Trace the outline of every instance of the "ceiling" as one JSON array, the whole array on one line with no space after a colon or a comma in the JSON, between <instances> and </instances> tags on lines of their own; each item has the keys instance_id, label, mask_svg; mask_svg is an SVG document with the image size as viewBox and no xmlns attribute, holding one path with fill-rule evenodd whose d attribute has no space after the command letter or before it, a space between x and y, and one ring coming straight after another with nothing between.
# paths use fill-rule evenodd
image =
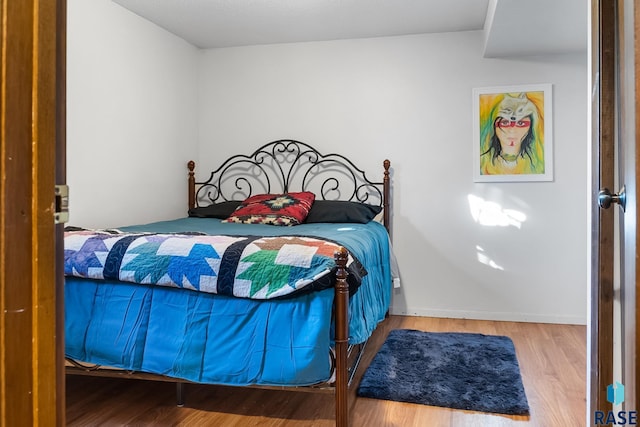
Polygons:
<instances>
[{"instance_id":1,"label":"ceiling","mask_svg":"<svg viewBox=\"0 0 640 427\"><path fill-rule=\"evenodd\" d=\"M587 2L580 0L297 0L112 0L124 7L175 34L200 48L215 48L265 44L317 41L459 31L485 30L485 56L490 57L529 55L587 51Z\"/></svg>"}]
</instances>

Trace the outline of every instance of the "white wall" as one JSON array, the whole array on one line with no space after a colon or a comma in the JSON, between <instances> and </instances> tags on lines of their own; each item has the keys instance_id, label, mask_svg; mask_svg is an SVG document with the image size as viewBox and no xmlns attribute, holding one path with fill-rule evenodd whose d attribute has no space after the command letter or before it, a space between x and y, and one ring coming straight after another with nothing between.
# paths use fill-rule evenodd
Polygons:
<instances>
[{"instance_id":1,"label":"white wall","mask_svg":"<svg viewBox=\"0 0 640 427\"><path fill-rule=\"evenodd\" d=\"M394 189L394 243L402 274L402 287L394 293L392 313L487 319L571 323L586 323L587 274L586 205L587 159L587 57L581 54L515 59L482 59L482 31L414 36L217 49L205 51L202 57L199 114L199 170L206 171L237 150L249 153L260 144L284 137L308 142L324 152L340 151L355 160L370 173L382 173L382 160L388 157L392 162ZM553 83L555 181L540 183L474 183L472 176L472 87ZM485 226L473 221L469 199L497 203L501 209L517 210L527 217L520 226Z\"/></svg>"},{"instance_id":2,"label":"white wall","mask_svg":"<svg viewBox=\"0 0 640 427\"><path fill-rule=\"evenodd\" d=\"M186 214L186 162L195 157L197 148L197 58L200 52L190 44L108 0L68 0L67 123L67 181L70 187L70 224L87 227L113 227L181 216Z\"/></svg>"},{"instance_id":3,"label":"white wall","mask_svg":"<svg viewBox=\"0 0 640 427\"><path fill-rule=\"evenodd\" d=\"M230 155L279 138L302 139L324 152L338 151L352 158L371 174L382 173L382 159L391 159L394 183L394 243L402 274L402 287L394 293L392 313L528 321L586 323L587 273L586 197L587 169L587 54L513 59L482 59L482 32L472 32L235 48L200 51L108 0L70 0L68 43L68 181L71 187L71 224L88 227L109 227L184 216L186 197L185 162L194 157L202 174ZM472 87L553 83L555 181L544 183L474 183L472 177ZM527 215L520 227L485 226L474 222L469 205L469 195ZM494 269L485 263L489 260L503 269Z\"/></svg>"}]
</instances>

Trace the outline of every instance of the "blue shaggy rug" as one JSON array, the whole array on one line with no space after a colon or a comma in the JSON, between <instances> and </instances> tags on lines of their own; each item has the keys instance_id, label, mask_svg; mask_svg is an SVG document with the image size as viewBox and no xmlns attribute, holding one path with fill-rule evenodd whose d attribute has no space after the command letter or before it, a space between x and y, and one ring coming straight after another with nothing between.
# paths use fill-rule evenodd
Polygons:
<instances>
[{"instance_id":1,"label":"blue shaggy rug","mask_svg":"<svg viewBox=\"0 0 640 427\"><path fill-rule=\"evenodd\" d=\"M468 410L514 415L529 415L529 408L521 377L513 343L509 337L466 333L434 333L405 329L391 330L391 332L363 376L357 392L358 396Z\"/></svg>"}]
</instances>

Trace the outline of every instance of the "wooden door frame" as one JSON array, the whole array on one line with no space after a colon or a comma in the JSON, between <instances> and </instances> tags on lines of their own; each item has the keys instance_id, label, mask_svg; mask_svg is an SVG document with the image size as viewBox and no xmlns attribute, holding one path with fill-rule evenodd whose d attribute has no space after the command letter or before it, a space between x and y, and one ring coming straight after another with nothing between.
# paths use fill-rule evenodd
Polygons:
<instances>
[{"instance_id":1,"label":"wooden door frame","mask_svg":"<svg viewBox=\"0 0 640 427\"><path fill-rule=\"evenodd\" d=\"M65 121L64 98L65 86L66 0L1 0L1 65L2 80L0 97L0 345L0 425L61 426L65 425L63 348L64 312L61 298L62 286L58 254L61 243L62 226L54 224L56 174L64 177L64 169L56 169L56 157L64 156Z\"/></svg>"},{"instance_id":2,"label":"wooden door frame","mask_svg":"<svg viewBox=\"0 0 640 427\"><path fill-rule=\"evenodd\" d=\"M638 409L637 352L637 287L638 279L636 258L638 254L637 204L638 152L636 147L638 118L637 95L637 58L638 22L637 18L638 8L636 0L619 0L618 25L619 40L617 61L619 81L618 85L619 109L618 117L619 135L619 186L626 186L626 208L622 216L620 233L621 247L621 261L620 270L621 284L620 288L621 318L621 381L625 387L623 410L634 411Z\"/></svg>"},{"instance_id":3,"label":"wooden door frame","mask_svg":"<svg viewBox=\"0 0 640 427\"><path fill-rule=\"evenodd\" d=\"M592 0L591 4L592 54L592 132L593 149L592 166L592 242L591 302L590 347L590 379L589 412L588 417L592 419L593 411L609 411L613 407L607 400L606 387L613 382L613 355L614 275L613 262L614 240L614 215L617 209L600 209L597 203L598 191L603 188L613 189L615 182L614 169L615 147L615 73L616 1Z\"/></svg>"},{"instance_id":4,"label":"wooden door frame","mask_svg":"<svg viewBox=\"0 0 640 427\"><path fill-rule=\"evenodd\" d=\"M55 183L59 185L66 185L66 124L67 118L66 99L66 92L67 84L66 80L67 46L67 0L56 0L57 13L56 18L56 80L56 100L55 104L56 112L55 116L56 128L55 153ZM57 224L55 231L55 263L57 267L55 277L55 300L56 342L56 393L57 397L56 404L56 425L60 427L66 425L65 413L66 409L65 400L66 393L65 388L65 334L64 275L64 224Z\"/></svg>"}]
</instances>

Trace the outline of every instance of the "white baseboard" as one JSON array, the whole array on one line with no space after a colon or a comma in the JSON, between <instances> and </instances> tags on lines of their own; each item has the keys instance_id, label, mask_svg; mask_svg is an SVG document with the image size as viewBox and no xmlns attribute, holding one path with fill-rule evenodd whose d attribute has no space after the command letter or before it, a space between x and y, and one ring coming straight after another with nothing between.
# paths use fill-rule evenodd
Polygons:
<instances>
[{"instance_id":1,"label":"white baseboard","mask_svg":"<svg viewBox=\"0 0 640 427\"><path fill-rule=\"evenodd\" d=\"M451 310L427 309L400 309L392 307L389 312L394 315L420 316L425 317L455 318L481 320L506 321L538 323L566 324L587 325L587 319L580 316L558 315L552 315L529 313L493 312L473 311Z\"/></svg>"}]
</instances>

